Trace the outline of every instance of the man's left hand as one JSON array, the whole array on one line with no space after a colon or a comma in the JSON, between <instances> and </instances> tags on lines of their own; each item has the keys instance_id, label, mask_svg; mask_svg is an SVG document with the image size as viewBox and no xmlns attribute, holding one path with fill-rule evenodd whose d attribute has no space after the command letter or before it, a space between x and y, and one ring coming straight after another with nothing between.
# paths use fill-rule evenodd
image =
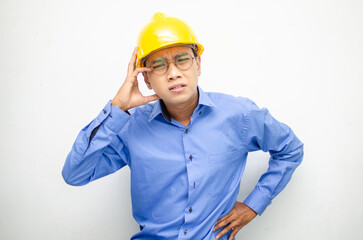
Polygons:
<instances>
[{"instance_id":1,"label":"man's left hand","mask_svg":"<svg viewBox=\"0 0 363 240\"><path fill-rule=\"evenodd\" d=\"M218 239L228 232L232 229L231 235L230 236L228 240L233 240L233 239L239 230L247 224L254 218L256 217L257 213L254 211L249 207L243 203L237 201L232 210L225 216L217 221L215 226L213 230L213 232L222 227L225 226L224 229L215 237Z\"/></svg>"}]
</instances>

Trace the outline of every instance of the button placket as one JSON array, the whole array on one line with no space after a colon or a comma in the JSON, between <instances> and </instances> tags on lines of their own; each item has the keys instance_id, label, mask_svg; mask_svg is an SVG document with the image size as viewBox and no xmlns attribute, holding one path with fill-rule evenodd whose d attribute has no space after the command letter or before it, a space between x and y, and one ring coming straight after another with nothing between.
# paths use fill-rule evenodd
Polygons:
<instances>
[{"instance_id":1,"label":"button placket","mask_svg":"<svg viewBox=\"0 0 363 240\"><path fill-rule=\"evenodd\" d=\"M194 165L193 160L195 160L193 155L191 154L192 152L193 151L189 151L193 149L190 145L190 143L189 138L187 134L189 134L189 128L184 128L184 134L183 139L185 162L187 170L188 180L189 178L188 185L188 196L189 208L188 206L184 209L185 219L185 224L181 228L185 237L191 234L188 234L188 229L190 222L191 219L193 215L191 215L194 209L190 206L193 202L190 202L191 191L193 191L193 187L195 187L193 172Z\"/></svg>"}]
</instances>

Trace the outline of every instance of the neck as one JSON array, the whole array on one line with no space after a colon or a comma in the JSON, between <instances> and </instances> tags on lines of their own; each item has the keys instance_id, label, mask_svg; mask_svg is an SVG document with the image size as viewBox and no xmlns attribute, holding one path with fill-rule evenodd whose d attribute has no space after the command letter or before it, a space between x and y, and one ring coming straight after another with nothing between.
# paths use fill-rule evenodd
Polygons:
<instances>
[{"instance_id":1,"label":"neck","mask_svg":"<svg viewBox=\"0 0 363 240\"><path fill-rule=\"evenodd\" d=\"M189 101L181 104L177 104L165 103L165 105L170 115L170 117L181 123L186 126L189 124L191 116L198 105L199 100L199 96L198 91Z\"/></svg>"}]
</instances>

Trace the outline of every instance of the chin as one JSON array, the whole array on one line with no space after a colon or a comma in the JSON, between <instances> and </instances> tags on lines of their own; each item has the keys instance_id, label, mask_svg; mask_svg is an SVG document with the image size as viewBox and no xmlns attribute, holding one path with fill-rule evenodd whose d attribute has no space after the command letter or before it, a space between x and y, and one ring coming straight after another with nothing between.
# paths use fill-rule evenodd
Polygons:
<instances>
[{"instance_id":1,"label":"chin","mask_svg":"<svg viewBox=\"0 0 363 240\"><path fill-rule=\"evenodd\" d=\"M164 99L163 100L163 101L168 103L171 104L177 105L178 104L183 104L187 102L192 99L192 96L180 95L181 96L176 96L168 97Z\"/></svg>"},{"instance_id":2,"label":"chin","mask_svg":"<svg viewBox=\"0 0 363 240\"><path fill-rule=\"evenodd\" d=\"M170 92L169 88L167 91L162 91L162 93L155 93L166 103L176 105L185 103L189 101L193 98L195 94L198 94L197 87L198 86L195 86L195 90L193 90L189 87L191 86L187 86L185 90L183 92L177 93Z\"/></svg>"}]
</instances>

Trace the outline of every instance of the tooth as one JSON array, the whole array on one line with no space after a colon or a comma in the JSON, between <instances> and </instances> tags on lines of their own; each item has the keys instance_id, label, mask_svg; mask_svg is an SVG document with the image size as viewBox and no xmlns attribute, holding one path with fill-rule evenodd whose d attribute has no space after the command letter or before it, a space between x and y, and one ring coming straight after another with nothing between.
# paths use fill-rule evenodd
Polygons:
<instances>
[{"instance_id":1,"label":"tooth","mask_svg":"<svg viewBox=\"0 0 363 240\"><path fill-rule=\"evenodd\" d=\"M178 85L180 86L173 87L169 90L171 90L179 88L183 87L181 86L183 85Z\"/></svg>"}]
</instances>

